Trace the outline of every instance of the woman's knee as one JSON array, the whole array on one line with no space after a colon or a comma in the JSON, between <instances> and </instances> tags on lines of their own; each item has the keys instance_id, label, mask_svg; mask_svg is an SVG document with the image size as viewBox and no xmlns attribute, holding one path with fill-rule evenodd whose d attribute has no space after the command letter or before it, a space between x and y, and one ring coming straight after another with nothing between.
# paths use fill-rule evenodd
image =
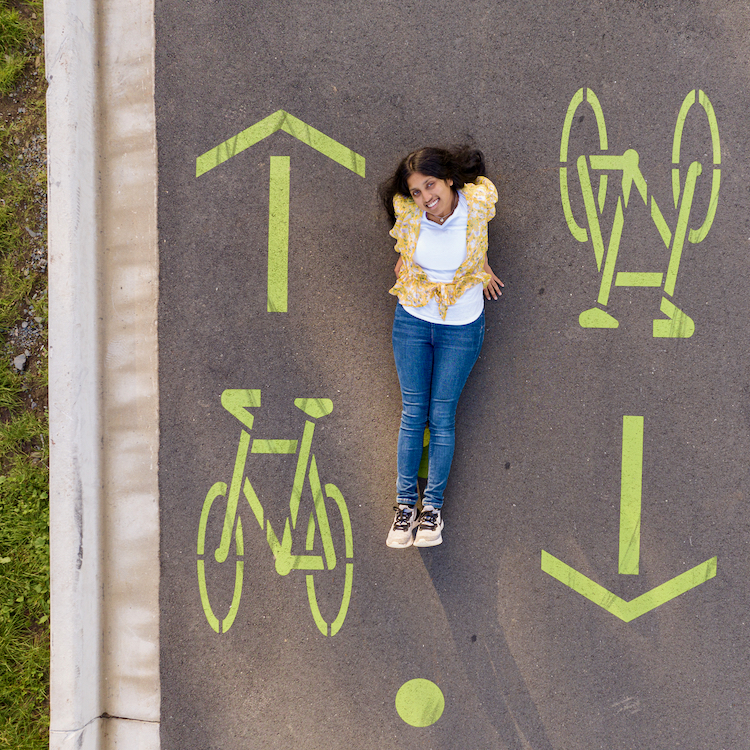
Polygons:
<instances>
[{"instance_id":1,"label":"woman's knee","mask_svg":"<svg viewBox=\"0 0 750 750\"><path fill-rule=\"evenodd\" d=\"M431 435L439 436L442 435L453 435L455 431L456 403L449 403L437 402L432 404L429 413L429 422Z\"/></svg>"}]
</instances>

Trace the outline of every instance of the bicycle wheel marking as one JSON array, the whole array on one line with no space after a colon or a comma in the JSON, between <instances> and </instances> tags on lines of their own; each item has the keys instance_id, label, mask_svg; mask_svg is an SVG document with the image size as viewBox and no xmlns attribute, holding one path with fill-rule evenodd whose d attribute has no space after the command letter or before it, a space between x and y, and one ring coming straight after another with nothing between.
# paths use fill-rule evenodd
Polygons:
<instances>
[{"instance_id":1,"label":"bicycle wheel marking","mask_svg":"<svg viewBox=\"0 0 750 750\"><path fill-rule=\"evenodd\" d=\"M210 602L205 571L206 531L208 523L208 517L215 500L219 497L226 496L227 488L226 483L218 482L211 487L205 498L200 519L197 549L198 558L197 563L197 569L199 584L199 591L203 610L209 624L215 632L226 632L234 622L239 606L244 575L244 560L239 559L244 555L244 545L241 520L238 520L235 536L237 556L235 567L235 580L232 600L226 617L220 621L214 612Z\"/></svg>"},{"instance_id":2,"label":"bicycle wheel marking","mask_svg":"<svg viewBox=\"0 0 750 750\"><path fill-rule=\"evenodd\" d=\"M199 522L197 546L197 574L201 605L210 627L217 633L226 633L232 626L238 614L244 577L244 540L240 494L244 496L275 560L275 571L284 577L295 570L306 571L306 589L312 616L319 631L326 636L336 635L342 627L347 614L353 586L353 537L350 517L343 495L333 483L326 484L324 493L312 447L315 422L306 419L301 440L250 438L254 419L248 409L260 407L260 390L230 389L222 392L221 403L246 428L241 431L230 486L223 482L214 483L205 497ZM298 455L287 517L280 540L267 517L262 504L247 474L248 454ZM218 564L234 562L235 572L231 603L223 620L216 613L210 599L206 563L212 556ZM340 594L336 594L335 615L329 622L322 613L319 602L320 592L316 588L315 575L326 575L333 572L339 562L344 562L343 583L335 576ZM308 479L312 505L305 531L305 554L295 554L293 538L306 479ZM295 399L294 405L314 420L330 414L334 404L328 399ZM226 498L220 538L215 550L207 536L209 530L218 528L219 498ZM342 527L334 542L327 504L335 508ZM318 538L322 544L316 555L314 550ZM209 524L209 515L213 509L215 521Z\"/></svg>"},{"instance_id":3,"label":"bicycle wheel marking","mask_svg":"<svg viewBox=\"0 0 750 750\"><path fill-rule=\"evenodd\" d=\"M715 219L721 180L721 149L718 125L714 109L707 95L701 90L690 91L683 101L676 120L672 149L672 199L678 215L673 232L653 196L648 191L648 185L639 165L639 153L631 148L620 154L603 153L578 156L575 162L586 218L585 225L580 225L574 215L570 197L569 172L571 131L578 108L586 103L593 111L596 119L600 151L608 151L609 143L601 104L592 90L582 87L572 97L563 124L560 152L560 191L564 217L571 235L581 243L591 242L598 271L601 275L597 306L580 312L579 323L582 328L618 328L620 323L606 310L613 287L639 287L664 289L659 311L668 317L653 319L653 337L688 338L693 335L695 328L694 320L670 299L675 293L685 242L697 244L705 239ZM665 246L670 253L667 268L662 270L617 271L619 249L625 222L624 210L628 205L633 185L649 210L652 220ZM680 160L684 128L693 104L702 109L707 118L711 140L712 169L710 197L705 217L699 226L692 226L691 215L698 179L704 172L704 165L695 160L686 167L684 186L682 180L683 172ZM600 221L611 184L605 171L621 173L621 192L617 199L614 218L606 247ZM598 185L591 179L598 174Z\"/></svg>"}]
</instances>

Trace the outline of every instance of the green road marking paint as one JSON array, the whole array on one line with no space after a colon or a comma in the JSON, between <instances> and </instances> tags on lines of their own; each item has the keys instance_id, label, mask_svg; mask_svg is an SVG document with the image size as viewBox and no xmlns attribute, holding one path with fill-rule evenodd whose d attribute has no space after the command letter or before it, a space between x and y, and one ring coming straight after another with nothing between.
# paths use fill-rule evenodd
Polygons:
<instances>
[{"instance_id":1,"label":"green road marking paint","mask_svg":"<svg viewBox=\"0 0 750 750\"><path fill-rule=\"evenodd\" d=\"M570 133L574 116L579 105L583 102L584 96L584 88L582 87L574 94L569 105L564 121L560 152L560 162L565 164L568 160L568 153Z\"/></svg>"},{"instance_id":2,"label":"green road marking paint","mask_svg":"<svg viewBox=\"0 0 750 750\"><path fill-rule=\"evenodd\" d=\"M222 632L228 631L235 619L239 608L244 574L244 561L237 559L236 568L235 583L232 600L229 611L222 624ZM236 533L235 532L237 555L239 556L244 554L244 549L241 519L238 519Z\"/></svg>"},{"instance_id":3,"label":"green road marking paint","mask_svg":"<svg viewBox=\"0 0 750 750\"><path fill-rule=\"evenodd\" d=\"M326 562L328 570L333 570L336 565L336 557L331 532L321 485L317 468L317 464L315 456L313 455L310 463L309 478L319 527L321 534Z\"/></svg>"},{"instance_id":4,"label":"green road marking paint","mask_svg":"<svg viewBox=\"0 0 750 750\"><path fill-rule=\"evenodd\" d=\"M629 622L716 576L717 557L712 558L637 597L629 602L624 600L546 551L541 552L541 569L554 578L625 622ZM643 416L623 416L623 431L621 481L621 501L619 543L619 574L638 575L639 569L643 445Z\"/></svg>"},{"instance_id":5,"label":"green road marking paint","mask_svg":"<svg viewBox=\"0 0 750 750\"><path fill-rule=\"evenodd\" d=\"M565 218L572 235L580 242L587 242L588 234L585 228L580 227L573 216L569 198L567 175L567 167L560 167L560 187ZM569 144L570 132L576 109L582 103L584 96L584 89L580 88L574 95L571 101L565 118L561 142L560 157L561 163L566 163Z\"/></svg>"},{"instance_id":6,"label":"green road marking paint","mask_svg":"<svg viewBox=\"0 0 750 750\"><path fill-rule=\"evenodd\" d=\"M586 242L588 239L588 233L586 229L578 225L572 213L572 209L570 205L567 177L567 167L560 167L560 187L564 212L566 222L572 235L580 242Z\"/></svg>"},{"instance_id":7,"label":"green road marking paint","mask_svg":"<svg viewBox=\"0 0 750 750\"><path fill-rule=\"evenodd\" d=\"M669 248L670 244L671 244L672 234L654 197L652 195L651 200L651 215L654 222L666 247Z\"/></svg>"},{"instance_id":8,"label":"green road marking paint","mask_svg":"<svg viewBox=\"0 0 750 750\"><path fill-rule=\"evenodd\" d=\"M365 158L283 110L278 111L196 158L196 177L199 177L279 130L286 132L336 162L364 178L365 174Z\"/></svg>"},{"instance_id":9,"label":"green road marking paint","mask_svg":"<svg viewBox=\"0 0 750 750\"><path fill-rule=\"evenodd\" d=\"M315 538L316 526L314 518L314 515L311 511L308 521L308 526L307 530L305 548L307 552L313 551Z\"/></svg>"},{"instance_id":10,"label":"green road marking paint","mask_svg":"<svg viewBox=\"0 0 750 750\"><path fill-rule=\"evenodd\" d=\"M353 580L353 563L347 561L345 571L345 579L344 592L339 612L331 624L331 630L330 635L333 636L337 634L343 625L349 606L351 597Z\"/></svg>"},{"instance_id":11,"label":"green road marking paint","mask_svg":"<svg viewBox=\"0 0 750 750\"><path fill-rule=\"evenodd\" d=\"M318 628L322 635L327 636L329 635L328 625L321 613L317 600L314 583L314 576L309 574L306 577L306 585L309 604L313 618Z\"/></svg>"},{"instance_id":12,"label":"green road marking paint","mask_svg":"<svg viewBox=\"0 0 750 750\"><path fill-rule=\"evenodd\" d=\"M255 439L252 444L251 453L258 454L296 454L298 441L294 440L267 440Z\"/></svg>"},{"instance_id":13,"label":"green road marking paint","mask_svg":"<svg viewBox=\"0 0 750 750\"><path fill-rule=\"evenodd\" d=\"M673 233L653 196L649 196L647 182L640 168L640 157L636 150L628 149L622 154L596 154L571 156L570 149L571 132L577 109L586 101L593 109L597 121L600 151L608 150L607 132L600 103L592 90L581 88L573 95L564 119L560 151L560 191L565 221L573 237L580 242L588 242L590 237L598 272L601 278L597 304L607 307L612 287L663 287L665 294L671 297L674 293L685 242L698 243L705 239L715 219L721 182L721 150L718 126L714 109L704 91L691 90L682 102L675 125L672 148L672 192L678 219ZM616 267L624 223L624 209L628 207L633 185L646 205L650 202L651 217L666 247L671 249L666 272L650 271L617 272ZM681 186L681 146L684 129L690 110L695 103L706 113L711 138L713 167L710 198L705 218L699 227L691 227L691 216L698 177L704 172L704 166L697 160L687 166L685 185ZM670 320L654 319L654 337L689 338L696 327L688 315L667 300L660 307ZM599 216L603 215L609 187L608 174L600 174L597 196L594 190L592 171L621 172L621 193L617 198L617 205L607 247ZM568 166L575 159L586 218L587 226L579 226L572 212ZM583 328L618 328L619 322L599 306L580 312L579 323Z\"/></svg>"},{"instance_id":14,"label":"green road marking paint","mask_svg":"<svg viewBox=\"0 0 750 750\"><path fill-rule=\"evenodd\" d=\"M587 162L585 156L580 156L577 162L578 173L582 188L586 213L589 223L594 251L597 264L597 269L601 271L601 265L604 254L604 248L603 241L593 194Z\"/></svg>"},{"instance_id":15,"label":"green road marking paint","mask_svg":"<svg viewBox=\"0 0 750 750\"><path fill-rule=\"evenodd\" d=\"M279 130L285 132L360 176L365 178L365 158L283 110L279 110L271 115L196 158L196 177L199 177ZM290 156L270 156L270 163L267 312L288 312L288 255L290 196Z\"/></svg>"},{"instance_id":16,"label":"green road marking paint","mask_svg":"<svg viewBox=\"0 0 750 750\"><path fill-rule=\"evenodd\" d=\"M597 201L600 214L603 212L606 199L606 195L608 183L608 175L605 174L600 177L599 191Z\"/></svg>"},{"instance_id":17,"label":"green road marking paint","mask_svg":"<svg viewBox=\"0 0 750 750\"><path fill-rule=\"evenodd\" d=\"M663 273L652 273L646 272L642 273L618 272L615 278L615 286L638 287L658 287L662 287Z\"/></svg>"},{"instance_id":18,"label":"green road marking paint","mask_svg":"<svg viewBox=\"0 0 750 750\"><path fill-rule=\"evenodd\" d=\"M619 322L612 316L599 308L592 308L582 312L579 316L579 325L584 328L594 328L603 329L610 328L614 329L619 327Z\"/></svg>"},{"instance_id":19,"label":"green road marking paint","mask_svg":"<svg viewBox=\"0 0 750 750\"><path fill-rule=\"evenodd\" d=\"M250 440L249 434L243 430L240 436L231 485L229 489L226 514L220 544L215 553L216 562L222 563L226 561L231 541L231 537L236 517L239 497Z\"/></svg>"},{"instance_id":20,"label":"green road marking paint","mask_svg":"<svg viewBox=\"0 0 750 750\"><path fill-rule=\"evenodd\" d=\"M243 487L243 491L248 502L260 527L261 531L264 527L264 510L248 478L246 476Z\"/></svg>"},{"instance_id":21,"label":"green road marking paint","mask_svg":"<svg viewBox=\"0 0 750 750\"><path fill-rule=\"evenodd\" d=\"M331 413L333 409L333 404L330 399L320 398L299 398L294 401L295 406L303 411L304 413L313 418L319 418L327 415Z\"/></svg>"},{"instance_id":22,"label":"green road marking paint","mask_svg":"<svg viewBox=\"0 0 750 750\"><path fill-rule=\"evenodd\" d=\"M304 481L306 475L308 470L308 465L315 423L306 421L301 443L290 502L290 516L293 528L296 528L296 523Z\"/></svg>"},{"instance_id":23,"label":"green road marking paint","mask_svg":"<svg viewBox=\"0 0 750 750\"><path fill-rule=\"evenodd\" d=\"M683 101L679 111L675 126L673 139L672 160L673 164L679 164L682 138L684 126L687 116L689 110L696 100L696 91L692 90L686 96ZM677 208L677 196L675 199L675 208Z\"/></svg>"},{"instance_id":24,"label":"green road marking paint","mask_svg":"<svg viewBox=\"0 0 750 750\"><path fill-rule=\"evenodd\" d=\"M578 225L573 215L569 197L567 166L560 166L560 188L565 219L571 233L579 242L587 242L588 234L586 229ZM584 88L580 88L574 95L567 110L562 133L560 153L560 160L562 164L567 163L571 128L577 108L584 100ZM607 150L608 142L605 122L602 109L598 99L592 89L586 89L586 101L593 109L597 125L601 150ZM598 198L600 213L603 209L607 187L607 176L605 175L600 179Z\"/></svg>"},{"instance_id":25,"label":"green road marking paint","mask_svg":"<svg viewBox=\"0 0 750 750\"><path fill-rule=\"evenodd\" d=\"M672 250L663 290L672 297L674 291L688 225L690 210L692 206L696 181L702 170L701 165L697 162L692 162L689 168L679 212L678 220L673 239Z\"/></svg>"},{"instance_id":26,"label":"green road marking paint","mask_svg":"<svg viewBox=\"0 0 750 750\"><path fill-rule=\"evenodd\" d=\"M667 338L688 338L693 335L695 328L694 321L687 315L666 298L662 298L660 308L663 313L668 316L667 320L659 319L653 320L653 336Z\"/></svg>"},{"instance_id":27,"label":"green road marking paint","mask_svg":"<svg viewBox=\"0 0 750 750\"><path fill-rule=\"evenodd\" d=\"M319 555L289 555L290 565L288 572L292 570L303 570L307 571L314 570L323 571L325 568L323 558ZM308 533L310 530L308 527Z\"/></svg>"},{"instance_id":28,"label":"green road marking paint","mask_svg":"<svg viewBox=\"0 0 750 750\"><path fill-rule=\"evenodd\" d=\"M712 179L712 191L706 218L703 225L698 229L691 229L688 236L688 241L694 244L702 242L708 234L714 220L718 204L718 197L721 179L721 170L714 167Z\"/></svg>"},{"instance_id":29,"label":"green road marking paint","mask_svg":"<svg viewBox=\"0 0 750 750\"><path fill-rule=\"evenodd\" d=\"M231 626L234 621L239 607L244 573L244 561L238 558L244 555L244 547L241 520L238 520L235 537L237 559L235 563L235 580L232 600L226 617L220 622L214 612L209 599L205 568L205 539L208 517L215 500L226 495L227 487L225 483L217 482L211 487L204 501L199 525L197 570L202 608L209 624L215 632L226 632Z\"/></svg>"},{"instance_id":30,"label":"green road marking paint","mask_svg":"<svg viewBox=\"0 0 750 750\"><path fill-rule=\"evenodd\" d=\"M222 407L239 420L248 430L252 430L254 419L253 415L246 411L246 409L260 407L261 403L260 399L261 395L261 391L256 389L249 390L245 389L227 389L222 392L221 399Z\"/></svg>"},{"instance_id":31,"label":"green road marking paint","mask_svg":"<svg viewBox=\"0 0 750 750\"><path fill-rule=\"evenodd\" d=\"M335 502L343 523L345 543L345 552L346 560L342 601L338 612L330 625L330 632L318 606L313 575L307 575L306 580L308 599L313 617L320 632L324 635L334 636L338 633L343 625L348 609L351 597L353 581L353 537L351 523L347 507L342 494L335 485L329 483L324 486L327 497ZM321 531L325 546L325 534ZM326 524L329 522L326 513Z\"/></svg>"},{"instance_id":32,"label":"green road marking paint","mask_svg":"<svg viewBox=\"0 0 750 750\"><path fill-rule=\"evenodd\" d=\"M336 503L344 525L345 547L345 554L347 559L353 559L353 540L352 527L347 507L342 494L338 488L330 483L325 485L326 495Z\"/></svg>"},{"instance_id":33,"label":"green road marking paint","mask_svg":"<svg viewBox=\"0 0 750 750\"><path fill-rule=\"evenodd\" d=\"M268 289L267 312L286 312L288 305L288 254L290 175L290 157L272 156L270 172L269 224L268 237Z\"/></svg>"},{"instance_id":34,"label":"green road marking paint","mask_svg":"<svg viewBox=\"0 0 750 750\"><path fill-rule=\"evenodd\" d=\"M415 727L425 727L430 726L438 721L444 711L445 703L444 695L438 686L429 680L419 678L410 680L403 684L396 694L395 707L401 719L406 723Z\"/></svg>"},{"instance_id":35,"label":"green road marking paint","mask_svg":"<svg viewBox=\"0 0 750 750\"><path fill-rule=\"evenodd\" d=\"M600 150L606 151L608 148L608 143L606 127L602 109L599 100L592 89L587 88L586 93L587 101L592 108L594 112L597 124L600 144Z\"/></svg>"},{"instance_id":36,"label":"green road marking paint","mask_svg":"<svg viewBox=\"0 0 750 750\"><path fill-rule=\"evenodd\" d=\"M709 126L712 138L712 148L714 168L713 170L711 195L705 221L700 228L690 230L688 237L690 243L699 243L705 238L713 223L718 203L718 197L721 179L721 170L719 166L721 162L721 153L719 131L714 109L710 101L702 90L699 93L699 102L704 109L709 121Z\"/></svg>"},{"instance_id":37,"label":"green road marking paint","mask_svg":"<svg viewBox=\"0 0 750 750\"><path fill-rule=\"evenodd\" d=\"M717 558L715 557L628 602L617 596L545 551L542 551L542 570L559 581L625 622L629 622L705 582L715 577L717 569Z\"/></svg>"},{"instance_id":38,"label":"green road marking paint","mask_svg":"<svg viewBox=\"0 0 750 750\"><path fill-rule=\"evenodd\" d=\"M679 167L673 167L672 172L672 185L674 205L675 209L679 206L680 183L680 171Z\"/></svg>"},{"instance_id":39,"label":"green road marking paint","mask_svg":"<svg viewBox=\"0 0 750 750\"><path fill-rule=\"evenodd\" d=\"M199 591L203 610L209 624L214 631L220 633L220 626L218 618L214 615L208 598L205 573L205 563L203 559L198 559L197 564L197 571L199 582Z\"/></svg>"},{"instance_id":40,"label":"green road marking paint","mask_svg":"<svg viewBox=\"0 0 750 750\"><path fill-rule=\"evenodd\" d=\"M211 607L208 595L205 572L205 562L204 558L206 529L209 513L214 500L225 495L227 491L226 483L217 482L210 489L205 499L200 519L197 546L197 568L199 583L199 591L203 610L210 625L215 632L220 632L220 624Z\"/></svg>"},{"instance_id":41,"label":"green road marking paint","mask_svg":"<svg viewBox=\"0 0 750 750\"><path fill-rule=\"evenodd\" d=\"M430 434L429 427L426 427L423 436L423 449L418 470L418 477L420 478L427 479L429 471L429 450Z\"/></svg>"},{"instance_id":42,"label":"green road marking paint","mask_svg":"<svg viewBox=\"0 0 750 750\"><path fill-rule=\"evenodd\" d=\"M623 203L627 208L631 189L634 183L645 204L647 197L647 185L639 167L639 154L632 149L628 149L623 155L595 155L590 157L592 169L599 170L621 170L623 174L621 182Z\"/></svg>"},{"instance_id":43,"label":"green road marking paint","mask_svg":"<svg viewBox=\"0 0 750 750\"><path fill-rule=\"evenodd\" d=\"M328 625L320 611L317 601L317 596L315 590L314 575L308 574L306 577L306 584L308 596L308 600L314 620L321 634L333 636L339 632L342 626L347 613L351 597L353 577L353 563L347 561L345 569L345 578L342 602L338 613L331 623L329 632Z\"/></svg>"},{"instance_id":44,"label":"green road marking paint","mask_svg":"<svg viewBox=\"0 0 750 750\"><path fill-rule=\"evenodd\" d=\"M599 295L597 301L600 305L607 306L615 271L615 265L618 254L620 240L624 223L623 216L622 199L618 197L614 222L607 251L607 254L602 274L602 278Z\"/></svg>"},{"instance_id":45,"label":"green road marking paint","mask_svg":"<svg viewBox=\"0 0 750 750\"><path fill-rule=\"evenodd\" d=\"M326 484L324 496L316 458L311 449L315 423L306 419L301 440L275 439L256 439L251 442L249 432L241 429L231 483L215 482L204 499L199 523L197 546L197 576L202 607L210 627L217 633L225 633L232 627L239 610L244 574L244 543L242 513L248 511L239 503L240 487L275 559L274 565L277 573L285 577L293 571L307 571L306 584L311 613L318 629L324 635L336 635L342 627L347 614L353 588L353 536L350 516L343 495L334 484ZM248 454L292 455L296 452L298 456L290 502L290 516L285 519L283 532L280 540L265 515L263 506L246 474ZM224 513L220 544L213 555L220 564L229 560L233 530L234 536L235 576L231 603L225 617L221 620L213 610L208 591L206 555L210 550L205 539L210 528L214 534L220 518L209 524L209 513L213 510L215 514ZM331 573L340 562L344 563L343 581L338 576L341 598L335 617L329 623L321 612L316 593L315 576ZM222 405L248 429L252 429L253 417L246 409L260 406L261 390L227 389L222 394ZM306 478L312 495L313 508L308 517L304 544L306 553L313 552L319 538L322 554L297 554L294 550L294 531ZM314 418L326 416L334 410L332 400L303 398L294 400L295 406ZM332 533L330 519L342 519L336 539ZM226 498L226 505L217 511L220 504L214 502L220 498ZM337 512L329 518L329 509L335 505Z\"/></svg>"},{"instance_id":46,"label":"green road marking paint","mask_svg":"<svg viewBox=\"0 0 750 750\"><path fill-rule=\"evenodd\" d=\"M712 149L714 166L721 164L721 152L718 125L716 118L714 109L709 99L704 92L700 89L698 99L700 104L704 109L709 121L709 126L712 137Z\"/></svg>"},{"instance_id":47,"label":"green road marking paint","mask_svg":"<svg viewBox=\"0 0 750 750\"><path fill-rule=\"evenodd\" d=\"M618 570L619 574L639 575L640 535L642 479L644 418L640 416L623 416L621 479L620 529L619 542L619 566Z\"/></svg>"},{"instance_id":48,"label":"green road marking paint","mask_svg":"<svg viewBox=\"0 0 750 750\"><path fill-rule=\"evenodd\" d=\"M197 547L197 554L202 557L205 553L205 544L206 526L210 509L212 504L217 497L225 496L227 491L227 485L222 482L216 482L209 490L205 499L199 525L199 529Z\"/></svg>"}]
</instances>

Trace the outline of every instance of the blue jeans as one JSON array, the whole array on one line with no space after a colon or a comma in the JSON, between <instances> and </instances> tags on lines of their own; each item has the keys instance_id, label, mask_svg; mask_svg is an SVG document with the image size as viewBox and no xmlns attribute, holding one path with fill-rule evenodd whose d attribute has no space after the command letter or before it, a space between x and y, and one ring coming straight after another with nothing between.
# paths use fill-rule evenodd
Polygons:
<instances>
[{"instance_id":1,"label":"blue jeans","mask_svg":"<svg viewBox=\"0 0 750 750\"><path fill-rule=\"evenodd\" d=\"M424 430L428 422L430 431L428 479L422 502L441 509L453 457L455 442L455 416L459 398L468 377L479 355L483 343L485 324L484 312L472 323L465 325L442 325L421 320L408 313L400 304L396 308L392 338L394 355L402 396L402 412L397 451L397 502L413 506L418 500L417 478L423 447Z\"/></svg>"}]
</instances>

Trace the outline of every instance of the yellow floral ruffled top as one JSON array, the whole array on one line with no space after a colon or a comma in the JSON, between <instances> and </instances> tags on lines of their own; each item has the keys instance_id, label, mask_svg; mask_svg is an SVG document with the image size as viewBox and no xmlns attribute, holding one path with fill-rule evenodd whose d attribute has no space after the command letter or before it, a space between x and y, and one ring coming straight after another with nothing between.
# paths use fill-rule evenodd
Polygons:
<instances>
[{"instance_id":1,"label":"yellow floral ruffled top","mask_svg":"<svg viewBox=\"0 0 750 750\"><path fill-rule=\"evenodd\" d=\"M397 282L389 291L398 298L403 306L423 307L434 297L437 302L440 315L445 319L448 307L456 302L466 290L481 282L485 288L492 277L483 270L488 244L487 224L495 215L495 204L498 198L496 188L490 180L480 176L475 183L468 183L459 191L465 196L468 206L467 259L459 266L451 283L439 283L431 282L424 271L413 259L419 235L422 213L413 199L397 194L393 201L397 221L389 234L396 240L395 250L402 255L402 266Z\"/></svg>"}]
</instances>

